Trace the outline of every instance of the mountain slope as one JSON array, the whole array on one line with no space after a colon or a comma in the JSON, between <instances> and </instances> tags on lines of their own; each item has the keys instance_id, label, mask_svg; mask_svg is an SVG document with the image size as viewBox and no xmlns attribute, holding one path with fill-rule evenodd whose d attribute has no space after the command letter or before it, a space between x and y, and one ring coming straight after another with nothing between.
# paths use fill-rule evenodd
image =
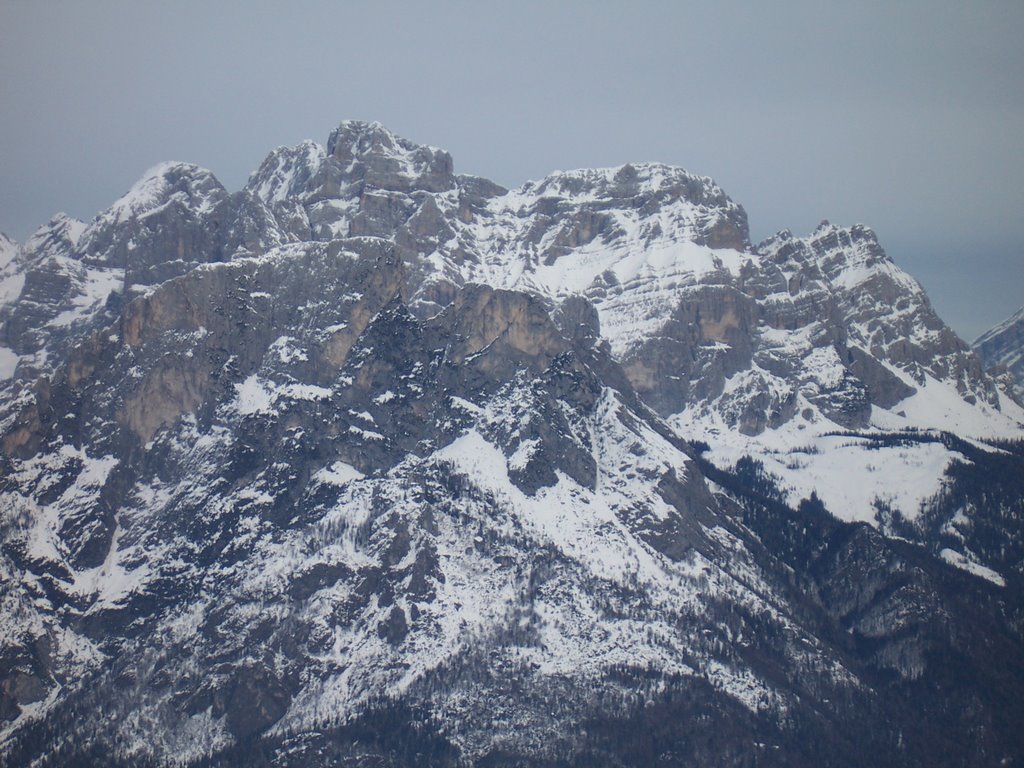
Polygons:
<instances>
[{"instance_id":1,"label":"mountain slope","mask_svg":"<svg viewBox=\"0 0 1024 768\"><path fill-rule=\"evenodd\" d=\"M274 204L300 211L309 228L296 236L316 239L355 234L383 235L395 243L410 273L410 309L424 318L444 307L458 287L474 281L533 292L554 307L581 295L594 305L604 338L639 394L687 438L710 442L716 462L732 464L746 454L766 462L786 487L793 505L815 490L840 518L881 524L879 512L895 509L905 519L918 519L923 506L934 506L949 473L965 457L936 440L923 447L892 449L869 441L863 451L828 436L849 429L950 431L967 437L1021 439L1024 411L986 375L970 349L936 316L919 284L888 260L870 229L823 226L807 239L782 233L752 248L743 211L709 179L655 164L559 173L509 192L476 178L454 175L447 155L403 142L378 124L345 123L333 134L323 154L308 143L272 154L249 183L253 189L266 187L268 178L277 178ZM992 563L958 543L955 548L966 562L989 567ZM857 470L837 483L836 466ZM881 464L894 473L874 471Z\"/></svg>"},{"instance_id":2,"label":"mountain slope","mask_svg":"<svg viewBox=\"0 0 1024 768\"><path fill-rule=\"evenodd\" d=\"M180 163L159 165L89 226L57 217L7 259L12 298L0 308L5 342L18 362L0 388L1 717L4 758L17 764L554 765L721 764L859 765L868 750L883 764L995 763L1024 756L1017 729L1024 678L1021 629L1020 445L955 438L1019 438L1021 412L932 311L921 288L887 259L868 229L824 226L804 240L785 233L752 247L743 211L709 179L657 164L556 174L512 191L455 171L449 154L396 137L378 124L346 122L319 144L274 150L239 193L229 194L208 171Z\"/></svg>"},{"instance_id":3,"label":"mountain slope","mask_svg":"<svg viewBox=\"0 0 1024 768\"><path fill-rule=\"evenodd\" d=\"M972 345L988 370L997 369L1004 370L1011 378L1010 385L1019 402L1024 396L1024 332L1024 307L1012 316L980 336Z\"/></svg>"}]
</instances>

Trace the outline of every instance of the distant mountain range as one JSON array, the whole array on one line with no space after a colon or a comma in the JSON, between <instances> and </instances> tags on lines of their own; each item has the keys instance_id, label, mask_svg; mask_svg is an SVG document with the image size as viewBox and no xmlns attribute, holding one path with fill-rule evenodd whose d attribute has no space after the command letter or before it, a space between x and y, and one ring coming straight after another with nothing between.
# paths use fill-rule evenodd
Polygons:
<instances>
[{"instance_id":1,"label":"distant mountain range","mask_svg":"<svg viewBox=\"0 0 1024 768\"><path fill-rule=\"evenodd\" d=\"M1024 423L1021 313L969 346L941 321L920 285L887 257L870 228L823 223L806 238L784 232L752 245L745 212L710 179L657 163L557 173L514 190L456 172L447 152L404 140L377 123L343 122L327 141L274 150L239 192L229 193L208 170L184 163L161 163L88 225L58 214L23 244L0 240L0 752L10 764L81 765L991 765L1024 761L1024 529Z\"/></svg>"}]
</instances>

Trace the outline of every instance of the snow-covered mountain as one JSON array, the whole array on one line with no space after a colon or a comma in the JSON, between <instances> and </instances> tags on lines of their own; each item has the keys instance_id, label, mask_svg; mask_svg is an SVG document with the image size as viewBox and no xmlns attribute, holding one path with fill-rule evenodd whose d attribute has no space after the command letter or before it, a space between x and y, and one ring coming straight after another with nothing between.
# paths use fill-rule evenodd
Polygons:
<instances>
[{"instance_id":1,"label":"snow-covered mountain","mask_svg":"<svg viewBox=\"0 0 1024 768\"><path fill-rule=\"evenodd\" d=\"M1012 316L992 328L977 339L972 346L982 360L987 370L998 376L1009 376L1008 386L1016 395L1018 402L1024 401L1024 307Z\"/></svg>"},{"instance_id":2,"label":"snow-covered mountain","mask_svg":"<svg viewBox=\"0 0 1024 768\"><path fill-rule=\"evenodd\" d=\"M239 193L228 193L209 171L183 163L160 164L89 225L58 215L21 246L0 241L0 627L0 749L15 763L401 765L863 764L993 763L1024 758L1017 692L1024 691L1022 640L1024 410L934 312L919 284L888 259L870 229L823 224L806 239L785 232L751 245L744 211L710 179L656 163L557 173L514 190L455 172L449 154L396 137L378 123L344 122L327 141L272 151Z\"/></svg>"}]
</instances>

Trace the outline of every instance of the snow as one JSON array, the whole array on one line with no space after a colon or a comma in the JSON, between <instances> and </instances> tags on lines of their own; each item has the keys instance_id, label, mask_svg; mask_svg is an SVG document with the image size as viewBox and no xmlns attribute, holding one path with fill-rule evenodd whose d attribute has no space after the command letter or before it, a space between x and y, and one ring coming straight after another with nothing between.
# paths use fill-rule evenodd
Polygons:
<instances>
[{"instance_id":1,"label":"snow","mask_svg":"<svg viewBox=\"0 0 1024 768\"><path fill-rule=\"evenodd\" d=\"M939 443L916 444L897 448L871 447L871 441L837 437L821 437L811 443L820 453L791 453L780 462L780 457L767 457L767 470L783 477L783 485L789 489L788 502L794 506L815 492L832 514L842 520L868 522L875 526L876 503L883 502L900 511L906 519L915 519L921 511L921 505L941 490L944 473L952 461L964 458L947 450Z\"/></svg>"},{"instance_id":2,"label":"snow","mask_svg":"<svg viewBox=\"0 0 1024 768\"><path fill-rule=\"evenodd\" d=\"M478 414L483 413L483 409L472 402L456 396L451 396L449 400L452 407L466 412L472 414Z\"/></svg>"},{"instance_id":3,"label":"snow","mask_svg":"<svg viewBox=\"0 0 1024 768\"><path fill-rule=\"evenodd\" d=\"M788 504L795 506L815 493L835 517L848 522L864 522L877 527L878 503L884 503L899 511L909 521L920 515L922 503L931 499L942 489L945 472L952 462L966 460L962 454L949 450L940 442L908 442L899 446L882 445L870 438L870 432L857 436L828 434L840 426L826 420L808 424L797 419L776 430L769 429L756 436L744 435L724 424L718 414L693 417L687 414L680 414L670 420L676 431L688 439L704 440L712 446L706 457L717 466L734 466L741 457L748 456L762 462L766 471L775 476Z\"/></svg>"},{"instance_id":4,"label":"snow","mask_svg":"<svg viewBox=\"0 0 1024 768\"><path fill-rule=\"evenodd\" d=\"M0 232L0 307L17 299L24 287L25 277L23 269L18 259L18 245Z\"/></svg>"},{"instance_id":5,"label":"snow","mask_svg":"<svg viewBox=\"0 0 1024 768\"><path fill-rule=\"evenodd\" d=\"M294 400L303 400L312 401L329 399L332 394L332 390L318 385L314 385L297 383L290 383L275 388L278 395Z\"/></svg>"},{"instance_id":6,"label":"snow","mask_svg":"<svg viewBox=\"0 0 1024 768\"><path fill-rule=\"evenodd\" d=\"M634 215L618 214L620 223L626 232L614 245L596 241L577 249L548 265L539 265L531 276L531 283L542 288L551 295L582 293L603 273L611 272L619 284L633 283L650 291L664 290L695 284L709 273L722 270L737 273L742 263L743 255L731 250L715 250L690 242L665 242L646 248L641 246L637 219Z\"/></svg>"},{"instance_id":7,"label":"snow","mask_svg":"<svg viewBox=\"0 0 1024 768\"><path fill-rule=\"evenodd\" d=\"M274 394L256 374L252 374L241 383L235 385L237 395L236 396L235 407L241 415L268 414L273 412L273 406L276 398Z\"/></svg>"},{"instance_id":8,"label":"snow","mask_svg":"<svg viewBox=\"0 0 1024 768\"><path fill-rule=\"evenodd\" d=\"M1006 583L1004 578L995 571L971 560L961 553L950 549L946 548L940 551L940 557L948 563L979 577L987 580L1001 587L1005 587Z\"/></svg>"},{"instance_id":9,"label":"snow","mask_svg":"<svg viewBox=\"0 0 1024 768\"><path fill-rule=\"evenodd\" d=\"M0 306L16 301L20 295L25 283L25 275L23 271L15 271L12 264L12 269L6 272L0 268Z\"/></svg>"},{"instance_id":10,"label":"snow","mask_svg":"<svg viewBox=\"0 0 1024 768\"><path fill-rule=\"evenodd\" d=\"M296 383L277 384L262 378L257 374L252 374L242 382L235 385L236 397L232 405L240 415L271 414L276 412L276 404L281 399L313 401L329 399L333 393L330 389L316 385Z\"/></svg>"},{"instance_id":11,"label":"snow","mask_svg":"<svg viewBox=\"0 0 1024 768\"><path fill-rule=\"evenodd\" d=\"M0 346L0 380L9 379L13 377L17 365L19 361L19 356L7 347Z\"/></svg>"},{"instance_id":12,"label":"snow","mask_svg":"<svg viewBox=\"0 0 1024 768\"><path fill-rule=\"evenodd\" d=\"M522 441L508 461L508 465L509 469L522 471L526 468L542 441L535 439Z\"/></svg>"},{"instance_id":13,"label":"snow","mask_svg":"<svg viewBox=\"0 0 1024 768\"><path fill-rule=\"evenodd\" d=\"M658 334L686 293L705 282L722 282L736 277L751 254L728 249L713 249L695 242L702 228L722 215L718 210L692 203L682 197L670 198L651 212L631 198L612 208L597 207L606 221L602 234L593 233L589 242L565 248L575 213L600 200L622 168L558 173L539 183L529 183L489 201L487 215L460 227L460 243L482 254L478 266L447 261L432 271L452 270L465 279L537 293L556 300L578 293L590 299L598 309L603 336L610 341L614 355L621 356L642 340ZM692 179L686 172L657 165L638 165L637 195L657 192L671 179ZM562 223L554 223L537 211L542 201L550 202L553 194L559 196ZM709 180L703 179L713 195L721 195L721 205L732 205ZM557 252L557 257L540 258L550 251ZM539 242L535 241L538 231L544 232Z\"/></svg>"},{"instance_id":14,"label":"snow","mask_svg":"<svg viewBox=\"0 0 1024 768\"><path fill-rule=\"evenodd\" d=\"M58 314L46 324L51 327L67 328L85 320L102 308L112 292L121 290L124 278L124 269L111 269L96 268L84 270L76 286L77 290L71 301L72 307Z\"/></svg>"},{"instance_id":15,"label":"snow","mask_svg":"<svg viewBox=\"0 0 1024 768\"><path fill-rule=\"evenodd\" d=\"M375 431L364 429L351 424L348 428L348 433L362 440L377 441L385 442L386 438L383 435Z\"/></svg>"},{"instance_id":16,"label":"snow","mask_svg":"<svg viewBox=\"0 0 1024 768\"><path fill-rule=\"evenodd\" d=\"M1024 306L1011 316L994 326L979 337L973 342L971 346L976 348L1008 331L1017 325L1024 324Z\"/></svg>"},{"instance_id":17,"label":"snow","mask_svg":"<svg viewBox=\"0 0 1024 768\"><path fill-rule=\"evenodd\" d=\"M70 217L65 214L57 214L62 217L65 225L65 235L72 245L77 245L88 226L86 223L74 218Z\"/></svg>"},{"instance_id":18,"label":"snow","mask_svg":"<svg viewBox=\"0 0 1024 768\"><path fill-rule=\"evenodd\" d=\"M344 486L351 482L362 479L365 476L348 463L341 461L337 461L326 467L323 468L314 474L312 478L314 482L338 486Z\"/></svg>"},{"instance_id":19,"label":"snow","mask_svg":"<svg viewBox=\"0 0 1024 768\"><path fill-rule=\"evenodd\" d=\"M536 413L526 380L516 380L491 399L449 397L463 431L446 446L378 472L336 459L313 474L308 492L330 499L321 519L307 529L284 529L270 537L257 507L279 501L269 472L202 507L206 516L244 512L233 532L249 559L205 576L211 581L238 580L225 608L238 623L268 614L267 595L280 595L294 573L316 564L378 569L387 534L401 523L436 548L440 572L434 599L415 604L420 616L397 651L376 632L393 607L411 616L412 601L396 589L393 605L371 599L354 620L337 621L335 608L349 601L353 587L343 580L325 585L296 608L298 621L321 621L328 640L314 654L327 679L308 682L274 732L310 725L318 715L353 712L376 691L405 691L431 669L513 625L534 627L536 644L502 647L499 652L544 674L604 678L612 665L644 667L666 674L698 675L754 712L786 710L786 700L752 670L711 657L682 627L700 626L738 648L745 640L730 628L708 624L705 613L716 600L767 617L796 636L781 598L765 583L741 541L723 525L703 526L702 535L728 556L714 561L694 550L675 560L659 552L644 535L676 517L716 510L678 510L658 491L662 483L700 479L684 454L607 389L585 418L566 410L572 439L595 460L593 488L558 471L556 483L528 495L511 480L546 447L528 428ZM577 293L594 302L613 353L620 357L662 333L681 304L707 285L738 286L749 262L757 273L761 255L697 244L705 227L733 209L713 182L662 166L642 165L624 200L609 198L625 168L562 172L492 199L468 223L457 219L458 192L433 195L456 234L423 258L432 279L460 284L471 279L534 292L554 302ZM723 391L703 409L696 405L669 419L677 434L710 442L709 460L728 467L747 454L763 461L794 505L815 492L837 518L874 524L881 502L914 519L924 502L941 490L946 468L965 457L934 441L880 446L867 435L841 436L809 399L843 384L846 366L818 324L753 330L758 358L723 381ZM59 531L67 517L90 507L117 461L66 447L33 459L20 468L42 494L72 460L84 465L72 485L46 506L8 494L3 501L30 521L27 555L60 564L68 559ZM895 431L907 427L949 429L966 436L1020 436L1024 412L1005 398L999 408L965 402L952 384L926 376L923 383L890 365L890 369L918 391L891 410L872 409L872 428ZM162 567L187 568L187 551L139 550L130 521L118 512L112 545L100 567L69 572L68 590L91 599L93 611L121 606ZM274 367L306 362L315 348L292 336L279 335L260 369L235 385L235 398L218 416L276 414L287 401L327 402L333 390L295 380ZM194 471L175 489L150 485L133 490L137 514L156 514L187 498L208 501L209 486L233 440L230 429L217 425L201 435L186 417L170 447L176 459ZM834 227L814 235L835 234L852 246L821 257L825 300L884 279L917 298L921 286L895 266ZM273 154L251 181L254 193L270 205L300 195L302 175L323 161L324 148L311 142ZM107 223L148 215L168 203L167 174L180 169L204 181L208 172L178 163L155 167L104 215ZM725 418L750 392L780 401L794 396L799 416L755 436L742 435ZM121 284L118 270L87 269L68 259L80 290L72 308L50 324L67 328L91 313ZM321 221L316 237L345 237L361 202L356 198L304 204L303 215ZM385 441L370 412L350 410L354 423L337 440L359 465L381 450L358 441ZM404 175L414 177L426 169L421 151L372 124L366 127ZM160 627L183 646L207 614L212 592ZM415 492L423 477L453 474L469 491L424 506ZM200 751L227 738L209 711L196 714L183 731ZM695 203L679 197L642 205L639 198L664 192L683 179L699 182L709 203ZM562 226L578 213L604 216L606 228L589 239ZM949 548L942 559L1001 585L1001 575ZM24 277L0 259L0 303L19 294ZM700 338L695 354L717 362L735 350L722 339ZM233 263L258 264L309 251L302 243ZM0 378L11 377L18 357L0 346ZM556 566L531 591L538 553ZM850 323L850 338L870 349L871 327ZM791 652L811 669L826 657L812 650ZM792 297L774 285L771 298L784 314ZM925 328L907 343L933 344L936 330ZM384 408L400 396L388 389L370 399ZM84 225L62 224L69 243L81 238ZM411 548L394 570L410 568L418 552ZM779 374L773 364L792 363L797 374ZM561 215L554 225L543 211L554 205ZM842 669L829 669L836 679L853 679ZM328 335L346 327L342 321L320 332ZM208 211L211 199L200 199L195 209ZM421 524L428 512L436 532Z\"/></svg>"},{"instance_id":20,"label":"snow","mask_svg":"<svg viewBox=\"0 0 1024 768\"><path fill-rule=\"evenodd\" d=\"M874 233L863 225L855 225L849 229L824 222L808 239L817 245L828 238L838 240L838 246L825 250L819 261L823 266L833 286L844 291L853 292L871 279L883 278L897 286L906 296L919 297L924 293L920 283L880 253Z\"/></svg>"},{"instance_id":21,"label":"snow","mask_svg":"<svg viewBox=\"0 0 1024 768\"><path fill-rule=\"evenodd\" d=\"M57 256L69 257L88 227L86 224L63 213L57 213L47 223L37 229L26 242L22 250L22 255L26 264L36 264L46 258Z\"/></svg>"},{"instance_id":22,"label":"snow","mask_svg":"<svg viewBox=\"0 0 1024 768\"><path fill-rule=\"evenodd\" d=\"M23 481L35 481L38 485L38 492L44 490L49 483L58 483L61 472L69 471L72 466L81 466L73 481L53 503L40 507L31 506L32 525L27 534L26 551L29 556L43 561L62 562L64 558L64 544L60 535L62 520L87 508L92 504L111 471L119 462L114 456L94 457L82 450L63 444L56 452L39 455L24 464L20 473Z\"/></svg>"},{"instance_id":23,"label":"snow","mask_svg":"<svg viewBox=\"0 0 1024 768\"><path fill-rule=\"evenodd\" d=\"M973 404L964 401L953 385L926 375L923 383L915 382L918 391L888 410L898 416L904 426L922 428L934 428L952 432L962 437L1020 439L1024 433L1024 409L1005 396L1000 396L1000 410L996 409L981 400ZM891 416L886 416L887 421L891 424L893 420Z\"/></svg>"},{"instance_id":24,"label":"snow","mask_svg":"<svg viewBox=\"0 0 1024 768\"><path fill-rule=\"evenodd\" d=\"M845 368L833 346L814 348L809 354L802 359L802 376L814 381L816 387L824 390L836 388L842 383L845 373Z\"/></svg>"},{"instance_id":25,"label":"snow","mask_svg":"<svg viewBox=\"0 0 1024 768\"><path fill-rule=\"evenodd\" d=\"M640 576L646 581L659 581L660 569L650 551L639 545L610 507L611 493L592 493L562 476L555 487L540 489L535 496L528 496L514 485L509 478L509 462L501 451L474 430L470 430L434 455L437 461L450 463L459 472L464 474L477 486L509 505L520 519L557 548L590 569L595 577L623 581Z\"/></svg>"},{"instance_id":26,"label":"snow","mask_svg":"<svg viewBox=\"0 0 1024 768\"><path fill-rule=\"evenodd\" d=\"M710 177L692 174L681 168L660 163L633 163L618 166L555 171L538 181L528 181L515 191L517 196L528 200L551 196L563 197L575 203L607 201L611 197L618 180L632 177L632 181L625 181L626 188L635 183L635 194L656 193L669 187L691 183L703 187L708 198L724 199L724 193Z\"/></svg>"},{"instance_id":27,"label":"snow","mask_svg":"<svg viewBox=\"0 0 1024 768\"><path fill-rule=\"evenodd\" d=\"M211 172L194 164L174 161L160 162L146 171L140 179L101 216L101 220L109 221L115 224L123 223L132 218L143 218L156 212L173 199L167 176L173 173L180 173L188 177L193 183L215 181ZM209 212L213 206L213 201L206 197L196 200L189 197L184 200L199 213Z\"/></svg>"},{"instance_id":28,"label":"snow","mask_svg":"<svg viewBox=\"0 0 1024 768\"><path fill-rule=\"evenodd\" d=\"M281 202L300 192L298 183L303 176L311 175L319 167L326 157L326 152L323 146L313 141L305 141L294 147L279 147L268 157L257 171L252 174L247 186L260 200L269 205Z\"/></svg>"},{"instance_id":29,"label":"snow","mask_svg":"<svg viewBox=\"0 0 1024 768\"><path fill-rule=\"evenodd\" d=\"M134 568L125 568L124 561L126 553L121 549L120 542L124 530L119 525L115 530L107 556L103 564L95 568L77 572L70 590L80 594L93 596L95 600L89 609L89 613L119 606L132 594L140 590L151 574L147 563L143 562Z\"/></svg>"},{"instance_id":30,"label":"snow","mask_svg":"<svg viewBox=\"0 0 1024 768\"><path fill-rule=\"evenodd\" d=\"M429 170L429 164L435 155L443 151L436 148L415 144L394 134L379 122L343 121L331 139L340 140L346 136L351 140L350 151L354 162L363 155L372 152L383 155L398 167L399 173L410 179L418 178ZM334 152L338 151L335 145Z\"/></svg>"},{"instance_id":31,"label":"snow","mask_svg":"<svg viewBox=\"0 0 1024 768\"><path fill-rule=\"evenodd\" d=\"M711 685L755 711L785 711L785 700L751 672L680 651L689 641L665 616L678 612L700 614L711 595L731 594L740 601L760 599L695 553L681 562L672 562L654 551L631 531L623 516L649 504L648 515L659 520L667 511L654 508L651 491L660 471L685 474L686 458L658 436L637 425L627 428L621 418L623 405L607 392L590 427L599 469L598 489L592 492L561 475L556 485L528 496L513 485L507 472L520 460L515 453L509 459L476 429L469 429L430 459L444 463L485 493L488 523L509 535L519 530L556 549L572 567L587 574L593 585L581 592L575 579L553 581L530 602L540 633L538 647L517 649L544 675L601 676L610 664L652 668L679 675L703 675ZM471 606L444 617L464 643L466 627L478 626L508 599L507 587L495 589L473 568L474 558L467 550L444 560L446 576L437 601ZM627 589L641 587L656 612L642 621L619 615L612 621L599 606L601 585L610 582ZM476 412L485 424L494 419L517 419L516 408L499 400ZM738 565L746 584L754 584L762 595L771 591L753 572ZM724 545L742 552L742 545L724 530L719 531ZM506 524L494 516L497 510L512 517ZM639 454L636 447L641 443L650 453ZM695 579L707 581L699 589ZM475 537L476 548L485 540Z\"/></svg>"},{"instance_id":32,"label":"snow","mask_svg":"<svg viewBox=\"0 0 1024 768\"><path fill-rule=\"evenodd\" d=\"M713 660L708 662L705 673L714 686L725 692L742 703L747 709L756 714L768 711L786 711L785 703L781 696L764 682L756 677L749 670L738 670Z\"/></svg>"}]
</instances>

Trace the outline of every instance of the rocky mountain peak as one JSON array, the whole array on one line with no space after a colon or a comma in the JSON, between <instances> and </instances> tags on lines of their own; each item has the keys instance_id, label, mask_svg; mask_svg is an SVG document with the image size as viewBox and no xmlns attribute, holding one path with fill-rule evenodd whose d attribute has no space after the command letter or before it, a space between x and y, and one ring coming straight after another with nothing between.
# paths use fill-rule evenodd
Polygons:
<instances>
[{"instance_id":1,"label":"rocky mountain peak","mask_svg":"<svg viewBox=\"0 0 1024 768\"><path fill-rule=\"evenodd\" d=\"M174 203L200 213L208 212L228 194L211 171L190 163L170 161L158 164L147 170L139 180L97 220L117 224L133 218L141 218L156 212L165 206Z\"/></svg>"},{"instance_id":2,"label":"rocky mountain peak","mask_svg":"<svg viewBox=\"0 0 1024 768\"><path fill-rule=\"evenodd\" d=\"M433 192L440 192L455 188L452 157L446 151L423 145L419 145L395 135L378 122L344 121L330 135L327 145L327 155L337 163L344 176L351 180L362 180L368 187L382 190L408 192L418 189Z\"/></svg>"},{"instance_id":3,"label":"rocky mountain peak","mask_svg":"<svg viewBox=\"0 0 1024 768\"><path fill-rule=\"evenodd\" d=\"M893 264L881 247L873 230L865 225L858 224L848 227L839 226L823 221L807 240L818 257L820 264L832 280L838 279L841 272L846 274L846 282L858 279L881 264ZM905 287L916 292L921 292L919 284L903 272L906 279L901 280Z\"/></svg>"},{"instance_id":4,"label":"rocky mountain peak","mask_svg":"<svg viewBox=\"0 0 1024 768\"><path fill-rule=\"evenodd\" d=\"M194 164L179 162L164 162L151 168L120 198L89 225L76 245L76 250L85 265L103 268L123 268L126 263L133 274L130 283L152 285L182 273L193 265L210 260L210 248L206 243L214 238L211 222L214 212L229 198L229 194L212 172Z\"/></svg>"},{"instance_id":5,"label":"rocky mountain peak","mask_svg":"<svg viewBox=\"0 0 1024 768\"><path fill-rule=\"evenodd\" d=\"M625 200L639 196L662 193L669 197L682 198L693 204L726 208L735 205L718 185L709 177L692 174L680 167L657 163L629 163L621 166L593 169L581 169L554 172L538 182L529 182L522 188L540 195L551 194L571 198L583 197Z\"/></svg>"},{"instance_id":6,"label":"rocky mountain peak","mask_svg":"<svg viewBox=\"0 0 1024 768\"><path fill-rule=\"evenodd\" d=\"M932 764L936 750L965 765L1024 754L1018 727L1024 680L1019 624L1024 544L1019 530L1024 409L1001 396L973 353L934 314L921 287L887 257L870 228L823 223L807 238L783 232L752 248L744 211L709 178L655 162L557 173L510 191L479 178L453 175L450 155L397 137L378 123L342 122L324 146L310 141L272 151L240 191L229 195L208 170L177 162L158 165L89 227L58 215L23 249L0 241L0 649L0 763L91 764L100 753L126 765L377 764L746 764L770 743L776 764L860 765L868 752L882 764Z\"/></svg>"},{"instance_id":7,"label":"rocky mountain peak","mask_svg":"<svg viewBox=\"0 0 1024 768\"><path fill-rule=\"evenodd\" d=\"M86 224L62 212L54 215L49 221L34 232L22 247L26 262L30 262L53 255L67 255L74 249L86 229Z\"/></svg>"},{"instance_id":8,"label":"rocky mountain peak","mask_svg":"<svg viewBox=\"0 0 1024 768\"><path fill-rule=\"evenodd\" d=\"M292 147L282 146L271 152L249 179L245 188L268 205L281 202L289 198L300 196L308 190L310 181L322 164L326 156L324 147L316 142L307 140Z\"/></svg>"},{"instance_id":9,"label":"rocky mountain peak","mask_svg":"<svg viewBox=\"0 0 1024 768\"><path fill-rule=\"evenodd\" d=\"M360 154L374 148L380 151L395 151L399 144L403 144L407 148L415 148L419 146L403 138L399 137L378 121L368 121L350 119L342 120L329 136L327 147L328 154L334 155L336 151L345 151L345 146L354 154Z\"/></svg>"},{"instance_id":10,"label":"rocky mountain peak","mask_svg":"<svg viewBox=\"0 0 1024 768\"><path fill-rule=\"evenodd\" d=\"M749 231L746 213L711 178L692 174L682 168L658 163L639 163L601 169L584 169L556 172L537 182L528 182L516 194L538 198L541 203L552 200L562 200L564 204L588 210L616 209L634 211L642 218L653 218L663 211L667 214L666 223L675 231L671 233L713 248L727 248L743 252L749 248ZM685 225L679 229L670 226L685 221ZM664 231L664 225L659 223L659 231L656 235Z\"/></svg>"}]
</instances>

